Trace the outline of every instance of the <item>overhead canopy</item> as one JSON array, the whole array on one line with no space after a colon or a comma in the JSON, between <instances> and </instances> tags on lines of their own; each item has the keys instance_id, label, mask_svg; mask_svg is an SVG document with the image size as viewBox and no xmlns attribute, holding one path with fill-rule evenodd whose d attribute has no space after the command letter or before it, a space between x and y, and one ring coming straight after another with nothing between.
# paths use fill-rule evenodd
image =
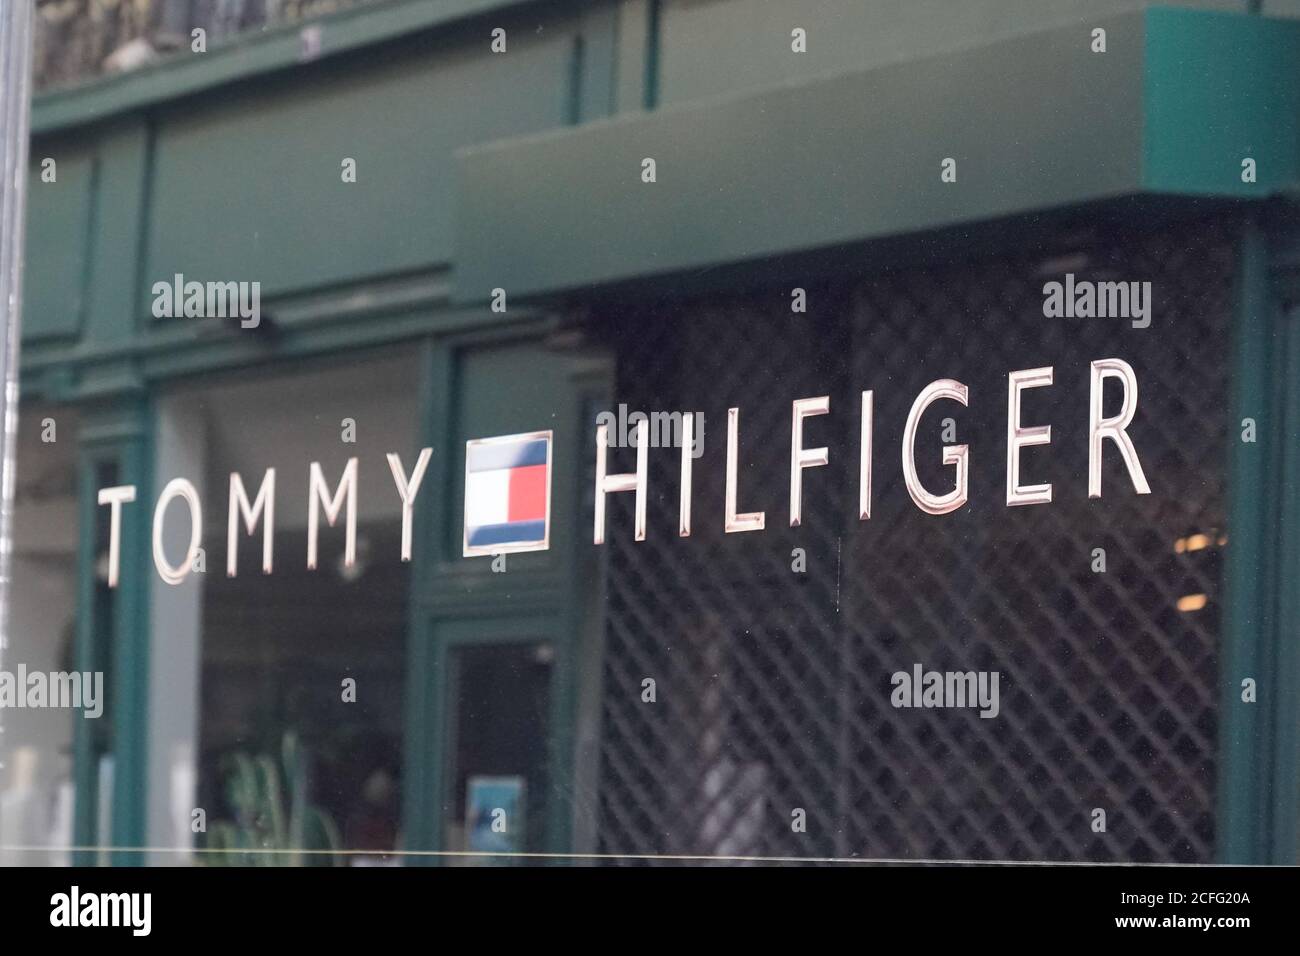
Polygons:
<instances>
[{"instance_id":1,"label":"overhead canopy","mask_svg":"<svg viewBox=\"0 0 1300 956\"><path fill-rule=\"evenodd\" d=\"M1300 22L1182 9L1156 8L785 87L591 123L582 127L492 143L461 152L455 293L462 302L484 299L498 286L517 296L534 296L691 271L1135 195L1261 199L1291 190L1300 178L1300 81L1291 67L1300 51ZM947 159L955 160L955 183L940 178ZM643 179L645 159L654 159L654 182ZM1096 52L1099 30L1104 30L1105 52Z\"/></svg>"}]
</instances>

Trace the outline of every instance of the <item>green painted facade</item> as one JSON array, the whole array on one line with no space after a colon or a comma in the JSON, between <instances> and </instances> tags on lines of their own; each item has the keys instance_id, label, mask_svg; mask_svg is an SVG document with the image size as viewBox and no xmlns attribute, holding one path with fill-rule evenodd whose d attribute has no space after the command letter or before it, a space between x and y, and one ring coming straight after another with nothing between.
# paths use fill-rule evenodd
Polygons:
<instances>
[{"instance_id":1,"label":"green painted facade","mask_svg":"<svg viewBox=\"0 0 1300 956\"><path fill-rule=\"evenodd\" d=\"M201 55L182 54L147 70L41 96L34 106L22 367L24 395L82 409L79 662L113 661L112 739L116 757L113 834L94 833L94 755L102 745L77 723L78 843L144 844L148 657L146 566L125 561L121 586L108 598L94 586L96 490L107 466L152 502L152 402L159 391L197 375L398 343L419 352L422 371L420 445L454 449L468 437L530 429L536 407L579 418L612 391L610 367L553 352L541 377L535 348L584 299L662 288L741 286L751 275L852 260L884 264L971 242L1014 244L1017 233L1072 214L1176 216L1191 208L1258 206L1257 224L1241 236L1234 421L1255 416L1268 440L1238 450L1229 466L1233 540L1227 576L1219 813L1223 861L1294 862L1296 844L1300 518L1300 336L1285 254L1297 225L1288 212L1300 178L1300 8L1246 15L1246 3L1206 2L1171 8L1108 0L1083 20L1073 2L1044 3L1028 23L1018 3L969 3L947 20L931 4L826 2L800 23L825 55L791 56L789 18L755 0L528 3L394 0L324 19L320 57L302 63L297 29L274 30ZM409 651L404 816L409 849L439 850L449 649L503 634L554 640L554 769L579 794L593 785L590 741L599 733L596 559L578 546L580 489L557 490L552 551L512 558L510 601L493 594L485 565L459 560L456 510L464 477L444 458L420 500ZM178 273L197 280L259 280L275 334L242 334L151 315L149 287ZM585 845L560 797L549 806L551 850ZM124 522L123 553L146 554L151 507L135 507ZM1266 674L1270 689L1254 709L1237 704L1236 673ZM577 474L584 450L560 440L556 468ZM960 189L939 182L939 162L956 157ZM489 52L493 28L507 30L508 53ZM492 288L508 290L508 313L489 309ZM640 182L643 158L657 158L657 184ZM1089 51L1092 28L1107 30L1105 56ZM341 182L343 159L356 160L357 183ZM1256 182L1241 181L1242 158L1257 161ZM40 179L45 157L57 161L57 182Z\"/></svg>"}]
</instances>

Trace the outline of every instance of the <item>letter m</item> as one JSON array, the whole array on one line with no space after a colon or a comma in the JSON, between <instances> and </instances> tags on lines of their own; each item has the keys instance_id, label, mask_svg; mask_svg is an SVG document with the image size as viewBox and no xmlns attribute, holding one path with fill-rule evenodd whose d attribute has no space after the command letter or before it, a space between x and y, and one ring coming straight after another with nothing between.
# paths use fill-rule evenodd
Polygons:
<instances>
[{"instance_id":1,"label":"letter m","mask_svg":"<svg viewBox=\"0 0 1300 956\"><path fill-rule=\"evenodd\" d=\"M346 499L347 513L345 555L345 565L350 567L355 563L357 458L348 458L337 492L331 497L319 464L312 461L310 469L310 497L308 523L308 545L307 566L310 571L317 568L319 505L324 507L328 524L332 527L336 522Z\"/></svg>"},{"instance_id":2,"label":"letter m","mask_svg":"<svg viewBox=\"0 0 1300 956\"><path fill-rule=\"evenodd\" d=\"M1097 284L1098 311L1101 316L1113 318L1118 317L1130 317L1130 297L1129 282L1102 282Z\"/></svg>"},{"instance_id":3,"label":"letter m","mask_svg":"<svg viewBox=\"0 0 1300 956\"><path fill-rule=\"evenodd\" d=\"M208 316L221 318L232 317L238 314L239 300L239 284L233 280L225 282L208 282L207 287L207 302Z\"/></svg>"}]
</instances>

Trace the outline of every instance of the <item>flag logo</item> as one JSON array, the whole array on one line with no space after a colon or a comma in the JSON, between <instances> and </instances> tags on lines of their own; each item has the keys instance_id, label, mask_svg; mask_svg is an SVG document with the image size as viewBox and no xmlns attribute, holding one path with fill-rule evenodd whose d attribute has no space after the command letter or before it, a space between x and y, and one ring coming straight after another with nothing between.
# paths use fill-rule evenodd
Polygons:
<instances>
[{"instance_id":1,"label":"flag logo","mask_svg":"<svg viewBox=\"0 0 1300 956\"><path fill-rule=\"evenodd\" d=\"M464 556L548 550L549 545L552 431L537 432L466 441L464 519Z\"/></svg>"}]
</instances>

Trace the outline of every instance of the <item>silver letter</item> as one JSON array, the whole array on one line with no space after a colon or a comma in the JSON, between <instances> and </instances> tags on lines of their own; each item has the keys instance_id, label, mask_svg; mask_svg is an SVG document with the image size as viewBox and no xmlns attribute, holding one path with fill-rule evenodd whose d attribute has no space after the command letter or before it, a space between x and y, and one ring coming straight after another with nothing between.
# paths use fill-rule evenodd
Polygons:
<instances>
[{"instance_id":1,"label":"silver letter","mask_svg":"<svg viewBox=\"0 0 1300 956\"><path fill-rule=\"evenodd\" d=\"M873 406L873 391L867 390L862 392L862 406L860 440L860 482L859 505L860 520L870 519L871 501Z\"/></svg>"},{"instance_id":2,"label":"silver letter","mask_svg":"<svg viewBox=\"0 0 1300 956\"><path fill-rule=\"evenodd\" d=\"M236 472L231 472L229 494L227 549L227 577L235 577L237 572L237 532L239 517L243 520L248 534L253 534L264 509L267 525L263 539L263 556L262 569L264 574L272 573L273 528L274 518L275 468L268 468L256 497L255 503L250 506L241 476Z\"/></svg>"},{"instance_id":3,"label":"silver letter","mask_svg":"<svg viewBox=\"0 0 1300 956\"><path fill-rule=\"evenodd\" d=\"M754 512L737 514L737 473L739 408L732 407L728 411L727 466L725 500L725 532L729 533L758 530L763 530L765 523L765 512Z\"/></svg>"},{"instance_id":4,"label":"silver letter","mask_svg":"<svg viewBox=\"0 0 1300 956\"><path fill-rule=\"evenodd\" d=\"M319 514L317 504L324 505L328 524L333 527L343 506L346 494L347 516L344 564L349 568L354 565L356 552L356 506L357 458L353 457L348 459L337 491L331 500L320 464L313 461L310 466L309 514L307 568L314 571L317 567Z\"/></svg>"},{"instance_id":5,"label":"silver letter","mask_svg":"<svg viewBox=\"0 0 1300 956\"><path fill-rule=\"evenodd\" d=\"M607 425L598 425L596 437L596 480L594 508L594 545L604 544L605 516L605 494L612 492L635 491L634 540L643 541L646 535L646 500L648 457L648 422L643 414L636 422L637 448L637 464L635 473L607 475Z\"/></svg>"},{"instance_id":6,"label":"silver letter","mask_svg":"<svg viewBox=\"0 0 1300 956\"><path fill-rule=\"evenodd\" d=\"M1134 417L1137 407L1137 381L1133 368L1122 359L1112 358L1092 361L1091 369L1089 447L1089 498L1100 498L1102 494L1102 440L1108 437L1115 442L1128 469L1131 480L1138 494L1151 494L1150 489L1132 442L1125 430ZM1120 414L1112 418L1102 418L1104 380L1109 377L1119 378L1123 385L1124 394Z\"/></svg>"},{"instance_id":7,"label":"silver letter","mask_svg":"<svg viewBox=\"0 0 1300 956\"><path fill-rule=\"evenodd\" d=\"M412 527L413 505L433 450L427 447L422 449L417 459L417 463L409 483L405 477L400 458L396 453L388 453L387 459L402 502L402 522L401 561L410 561L412 548Z\"/></svg>"},{"instance_id":8,"label":"silver letter","mask_svg":"<svg viewBox=\"0 0 1300 956\"><path fill-rule=\"evenodd\" d=\"M196 489L188 480L177 478L167 484L157 502L153 518L152 547L154 562L161 578L170 585L179 585L190 572L199 550L203 528L201 507ZM175 568L169 565L163 548L162 533L165 510L171 499L180 496L189 506L191 522L190 540L186 555L181 564Z\"/></svg>"},{"instance_id":9,"label":"silver letter","mask_svg":"<svg viewBox=\"0 0 1300 956\"><path fill-rule=\"evenodd\" d=\"M790 527L798 527L801 523L802 471L806 467L826 466L829 460L828 448L803 449L802 445L803 433L803 421L805 417L827 414L829 410L829 395L813 398L794 400L792 407L792 429L790 475Z\"/></svg>"},{"instance_id":10,"label":"silver letter","mask_svg":"<svg viewBox=\"0 0 1300 956\"><path fill-rule=\"evenodd\" d=\"M906 485L912 499L921 510L929 514L938 515L954 511L966 503L968 491L968 446L964 444L945 446L942 455L942 464L955 466L955 488L945 495L933 495L921 486L916 472L914 448L916 433L923 412L935 400L950 399L966 407L968 398L968 386L950 379L932 381L919 393L912 406L906 423L902 449L902 463Z\"/></svg>"},{"instance_id":11,"label":"silver letter","mask_svg":"<svg viewBox=\"0 0 1300 956\"><path fill-rule=\"evenodd\" d=\"M691 533L692 462L694 455L694 430L695 414L687 412L682 415L679 520L679 536L688 537Z\"/></svg>"},{"instance_id":12,"label":"silver letter","mask_svg":"<svg viewBox=\"0 0 1300 956\"><path fill-rule=\"evenodd\" d=\"M1007 442L1006 505L1013 506L1050 503L1052 499L1052 487L1051 483L1028 486L1020 486L1020 460L1019 449L1024 446L1051 444L1051 425L1027 427L1021 425L1021 391L1026 389L1053 385L1053 367L1034 368L1009 372Z\"/></svg>"},{"instance_id":13,"label":"silver letter","mask_svg":"<svg viewBox=\"0 0 1300 956\"><path fill-rule=\"evenodd\" d=\"M120 521L122 504L134 502L136 497L136 486L118 486L98 490L98 504L110 504L110 529L108 587L113 589L117 586L120 561Z\"/></svg>"}]
</instances>

